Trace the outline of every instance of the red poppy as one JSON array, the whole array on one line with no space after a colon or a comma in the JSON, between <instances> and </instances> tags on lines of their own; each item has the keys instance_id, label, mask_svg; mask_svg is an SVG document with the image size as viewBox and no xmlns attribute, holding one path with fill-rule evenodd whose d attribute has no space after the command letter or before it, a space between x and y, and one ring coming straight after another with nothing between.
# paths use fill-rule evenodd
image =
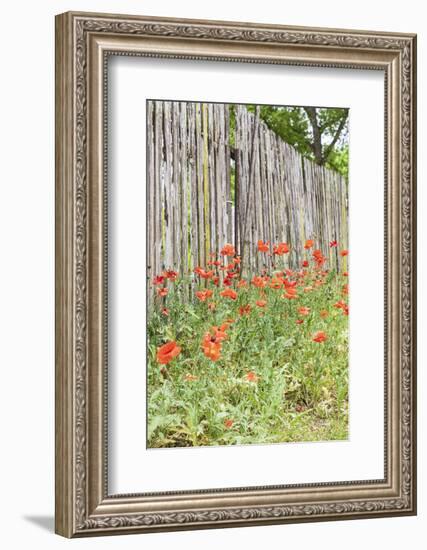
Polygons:
<instances>
[{"instance_id":1,"label":"red poppy","mask_svg":"<svg viewBox=\"0 0 427 550\"><path fill-rule=\"evenodd\" d=\"M169 316L169 309L167 308L163 308L161 313L163 314L161 315L168 316Z\"/></svg>"},{"instance_id":2,"label":"red poppy","mask_svg":"<svg viewBox=\"0 0 427 550\"><path fill-rule=\"evenodd\" d=\"M252 284L258 288L264 288L266 285L267 284L267 280L265 278L257 276L254 276L252 280Z\"/></svg>"},{"instance_id":3,"label":"red poppy","mask_svg":"<svg viewBox=\"0 0 427 550\"><path fill-rule=\"evenodd\" d=\"M266 300L257 300L256 303L257 306L263 308L266 306L267 302Z\"/></svg>"},{"instance_id":4,"label":"red poppy","mask_svg":"<svg viewBox=\"0 0 427 550\"><path fill-rule=\"evenodd\" d=\"M327 318L329 314L330 313L326 310L321 310L320 313L320 317L323 318Z\"/></svg>"},{"instance_id":5,"label":"red poppy","mask_svg":"<svg viewBox=\"0 0 427 550\"><path fill-rule=\"evenodd\" d=\"M202 268L198 266L199 267L194 268L194 272L202 278L207 279L208 279L212 278L213 274L213 271L206 271Z\"/></svg>"},{"instance_id":6,"label":"red poppy","mask_svg":"<svg viewBox=\"0 0 427 550\"><path fill-rule=\"evenodd\" d=\"M224 297L231 298L229 299L236 300L237 298L237 293L232 289L228 288L220 293L221 296Z\"/></svg>"},{"instance_id":7,"label":"red poppy","mask_svg":"<svg viewBox=\"0 0 427 550\"><path fill-rule=\"evenodd\" d=\"M249 315L251 310L251 307L248 303L247 305L241 306L239 308L239 313L241 316L248 315Z\"/></svg>"},{"instance_id":8,"label":"red poppy","mask_svg":"<svg viewBox=\"0 0 427 550\"><path fill-rule=\"evenodd\" d=\"M314 342L321 343L327 340L327 336L325 332L323 331L319 331L315 333L314 332L312 339Z\"/></svg>"},{"instance_id":9,"label":"red poppy","mask_svg":"<svg viewBox=\"0 0 427 550\"><path fill-rule=\"evenodd\" d=\"M289 288L287 288L285 293L281 296L284 298L290 299L294 299L298 298L297 291L295 288L291 287Z\"/></svg>"},{"instance_id":10,"label":"red poppy","mask_svg":"<svg viewBox=\"0 0 427 550\"><path fill-rule=\"evenodd\" d=\"M302 319L297 319L296 322L296 324L303 324L304 320Z\"/></svg>"},{"instance_id":11,"label":"red poppy","mask_svg":"<svg viewBox=\"0 0 427 550\"><path fill-rule=\"evenodd\" d=\"M224 286L231 286L233 281L229 277L225 277L227 278L224 278L223 283Z\"/></svg>"},{"instance_id":12,"label":"red poppy","mask_svg":"<svg viewBox=\"0 0 427 550\"><path fill-rule=\"evenodd\" d=\"M349 285L347 284L345 284L342 289L342 294L344 295L348 295L349 293Z\"/></svg>"},{"instance_id":13,"label":"red poppy","mask_svg":"<svg viewBox=\"0 0 427 550\"><path fill-rule=\"evenodd\" d=\"M166 287L162 287L157 289L157 293L160 297L164 297L167 296L168 292L168 289Z\"/></svg>"},{"instance_id":14,"label":"red poppy","mask_svg":"<svg viewBox=\"0 0 427 550\"><path fill-rule=\"evenodd\" d=\"M154 285L158 285L163 284L165 277L161 275L156 275L158 276L154 277L153 282Z\"/></svg>"},{"instance_id":15,"label":"red poppy","mask_svg":"<svg viewBox=\"0 0 427 550\"><path fill-rule=\"evenodd\" d=\"M313 257L316 263L317 267L321 267L324 263L326 260L321 251L322 250L317 249L313 251Z\"/></svg>"},{"instance_id":16,"label":"red poppy","mask_svg":"<svg viewBox=\"0 0 427 550\"><path fill-rule=\"evenodd\" d=\"M224 424L225 428L229 429L233 426L234 422L232 419L226 419L225 421L224 419Z\"/></svg>"},{"instance_id":17,"label":"red poppy","mask_svg":"<svg viewBox=\"0 0 427 550\"><path fill-rule=\"evenodd\" d=\"M297 281L291 281L287 279L285 279L284 278L283 283L286 289L293 288L295 288L297 284Z\"/></svg>"},{"instance_id":18,"label":"red poppy","mask_svg":"<svg viewBox=\"0 0 427 550\"><path fill-rule=\"evenodd\" d=\"M273 250L273 254L278 255L283 255L289 253L290 250L288 244L284 242L282 243L280 243L274 246Z\"/></svg>"},{"instance_id":19,"label":"red poppy","mask_svg":"<svg viewBox=\"0 0 427 550\"><path fill-rule=\"evenodd\" d=\"M219 344L223 341L227 339L228 337L227 333L223 330L222 331L223 327L221 327L213 326L211 330L212 330L213 334L212 335L210 331L205 334L202 346L208 344Z\"/></svg>"},{"instance_id":20,"label":"red poppy","mask_svg":"<svg viewBox=\"0 0 427 550\"><path fill-rule=\"evenodd\" d=\"M310 311L310 308L302 306L297 309L299 310L297 310L300 315L305 315L303 316L309 315Z\"/></svg>"},{"instance_id":21,"label":"red poppy","mask_svg":"<svg viewBox=\"0 0 427 550\"><path fill-rule=\"evenodd\" d=\"M350 252L346 249L340 251L340 255L343 257L348 255L349 253Z\"/></svg>"},{"instance_id":22,"label":"red poppy","mask_svg":"<svg viewBox=\"0 0 427 550\"><path fill-rule=\"evenodd\" d=\"M302 267L305 268L309 267L309 262L306 260L305 259L302 263Z\"/></svg>"},{"instance_id":23,"label":"red poppy","mask_svg":"<svg viewBox=\"0 0 427 550\"><path fill-rule=\"evenodd\" d=\"M178 275L179 274L175 271L171 270L167 270L163 272L164 277L170 280L176 280L176 279Z\"/></svg>"},{"instance_id":24,"label":"red poppy","mask_svg":"<svg viewBox=\"0 0 427 550\"><path fill-rule=\"evenodd\" d=\"M344 272L341 274L345 277L348 277L349 273L348 275L348 272Z\"/></svg>"},{"instance_id":25,"label":"red poppy","mask_svg":"<svg viewBox=\"0 0 427 550\"><path fill-rule=\"evenodd\" d=\"M216 335L212 336L209 332L206 333L202 342L202 349L205 356L214 361L216 361L220 358L221 352L221 340L217 339Z\"/></svg>"},{"instance_id":26,"label":"red poppy","mask_svg":"<svg viewBox=\"0 0 427 550\"><path fill-rule=\"evenodd\" d=\"M336 242L338 241L334 240L330 242L329 245L332 249L332 247L336 247L338 243Z\"/></svg>"},{"instance_id":27,"label":"red poppy","mask_svg":"<svg viewBox=\"0 0 427 550\"><path fill-rule=\"evenodd\" d=\"M269 284L270 288L277 289L278 289L282 288L284 283L282 279L275 277L273 278L272 278Z\"/></svg>"},{"instance_id":28,"label":"red poppy","mask_svg":"<svg viewBox=\"0 0 427 550\"><path fill-rule=\"evenodd\" d=\"M313 247L314 243L315 242L311 239L309 239L305 241L304 249L309 249Z\"/></svg>"},{"instance_id":29,"label":"red poppy","mask_svg":"<svg viewBox=\"0 0 427 550\"><path fill-rule=\"evenodd\" d=\"M263 242L265 241L259 240L258 243L258 251L261 252L268 252L269 250L269 241Z\"/></svg>"},{"instance_id":30,"label":"red poppy","mask_svg":"<svg viewBox=\"0 0 427 550\"><path fill-rule=\"evenodd\" d=\"M220 254L223 256L235 256L236 252L234 246L230 244L226 243L220 252Z\"/></svg>"},{"instance_id":31,"label":"red poppy","mask_svg":"<svg viewBox=\"0 0 427 550\"><path fill-rule=\"evenodd\" d=\"M250 382L258 382L259 378L252 370L245 375L245 379Z\"/></svg>"},{"instance_id":32,"label":"red poppy","mask_svg":"<svg viewBox=\"0 0 427 550\"><path fill-rule=\"evenodd\" d=\"M161 364L167 364L180 354L182 348L178 346L175 341L171 341L157 348L157 361Z\"/></svg>"},{"instance_id":33,"label":"red poppy","mask_svg":"<svg viewBox=\"0 0 427 550\"><path fill-rule=\"evenodd\" d=\"M212 279L212 283L216 286L219 286L219 282L220 280L218 276L214 276Z\"/></svg>"},{"instance_id":34,"label":"red poppy","mask_svg":"<svg viewBox=\"0 0 427 550\"><path fill-rule=\"evenodd\" d=\"M203 291L196 291L195 294L198 299L203 302L205 302L207 299L208 298L212 296L213 292L212 290L205 290Z\"/></svg>"}]
</instances>

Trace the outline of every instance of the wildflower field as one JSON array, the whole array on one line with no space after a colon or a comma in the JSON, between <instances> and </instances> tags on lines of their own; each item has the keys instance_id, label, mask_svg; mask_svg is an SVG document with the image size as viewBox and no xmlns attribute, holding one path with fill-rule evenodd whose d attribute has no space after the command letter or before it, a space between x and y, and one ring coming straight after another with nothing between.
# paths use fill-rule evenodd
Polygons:
<instances>
[{"instance_id":1,"label":"wildflower field","mask_svg":"<svg viewBox=\"0 0 427 550\"><path fill-rule=\"evenodd\" d=\"M287 267L290 248L287 243L258 242L256 253L273 259L274 268L247 276L232 245L227 244L217 253L211 253L208 265L196 267L190 277L182 278L172 269L163 271L151 281L149 291L154 290L155 297L149 309L147 325L148 335L147 368L148 448L272 443L348 439L348 290L347 251L334 241L316 249L314 240L306 240L304 248L304 259L298 269L292 270ZM330 247L338 247L342 268L339 272L329 269L325 250Z\"/></svg>"}]
</instances>

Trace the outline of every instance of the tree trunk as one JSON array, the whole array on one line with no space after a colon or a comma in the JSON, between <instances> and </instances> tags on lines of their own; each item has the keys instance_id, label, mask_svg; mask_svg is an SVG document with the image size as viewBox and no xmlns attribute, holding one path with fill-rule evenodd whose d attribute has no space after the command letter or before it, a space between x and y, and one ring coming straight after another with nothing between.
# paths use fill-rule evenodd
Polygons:
<instances>
[{"instance_id":1,"label":"tree trunk","mask_svg":"<svg viewBox=\"0 0 427 550\"><path fill-rule=\"evenodd\" d=\"M310 144L317 164L322 165L324 161L322 153L322 149L321 134L320 128L318 124L316 110L314 107L304 107L305 110L312 126L313 136L313 142L314 143Z\"/></svg>"}]
</instances>

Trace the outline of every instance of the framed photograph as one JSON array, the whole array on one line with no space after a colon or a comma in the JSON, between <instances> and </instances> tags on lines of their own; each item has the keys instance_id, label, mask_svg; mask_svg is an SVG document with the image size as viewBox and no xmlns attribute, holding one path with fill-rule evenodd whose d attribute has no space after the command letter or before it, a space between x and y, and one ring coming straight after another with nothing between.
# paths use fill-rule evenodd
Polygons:
<instances>
[{"instance_id":1,"label":"framed photograph","mask_svg":"<svg viewBox=\"0 0 427 550\"><path fill-rule=\"evenodd\" d=\"M69 537L407 515L416 514L416 273L415 186L416 36L407 34L67 12L56 17L56 533Z\"/></svg>"}]
</instances>

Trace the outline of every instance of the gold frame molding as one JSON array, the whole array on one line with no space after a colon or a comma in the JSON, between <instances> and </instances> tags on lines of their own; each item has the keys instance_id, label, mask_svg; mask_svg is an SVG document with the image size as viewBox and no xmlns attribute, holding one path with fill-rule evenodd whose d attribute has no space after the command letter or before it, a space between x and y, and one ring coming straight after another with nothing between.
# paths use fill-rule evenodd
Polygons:
<instances>
[{"instance_id":1,"label":"gold frame molding","mask_svg":"<svg viewBox=\"0 0 427 550\"><path fill-rule=\"evenodd\" d=\"M56 510L56 533L68 537L297 522L406 515L416 514L416 199L415 195L416 35L410 34L296 27L232 22L189 20L70 12L56 16ZM336 483L123 495L109 495L107 486L106 317L105 269L106 265L106 134L107 60L109 55L132 55L236 62L293 64L302 66L364 68L385 72L385 253L385 337L385 476L382 480Z\"/></svg>"}]
</instances>

